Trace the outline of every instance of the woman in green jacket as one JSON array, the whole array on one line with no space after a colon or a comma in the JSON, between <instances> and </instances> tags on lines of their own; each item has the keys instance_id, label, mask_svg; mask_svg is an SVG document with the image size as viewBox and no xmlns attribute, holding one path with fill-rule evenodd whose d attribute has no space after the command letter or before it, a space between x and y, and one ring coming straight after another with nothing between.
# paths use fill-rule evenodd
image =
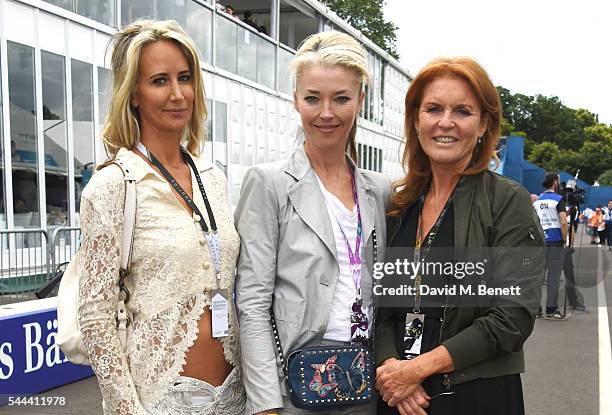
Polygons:
<instances>
[{"instance_id":1,"label":"woman in green jacket","mask_svg":"<svg viewBox=\"0 0 612 415\"><path fill-rule=\"evenodd\" d=\"M488 170L490 160L498 161L495 152L499 138L501 107L499 96L488 75L478 63L468 58L446 58L433 60L414 79L405 99L405 128L407 140L402 162L408 174L396 184L389 214L387 263L396 264L392 273L388 269L375 293L379 295L376 328L377 387L383 400L380 413L419 414L497 414L524 414L520 375L524 370L523 344L533 330L544 274L544 236L526 190L516 183ZM399 266L406 263L421 264L419 269Z\"/></svg>"}]
</instances>

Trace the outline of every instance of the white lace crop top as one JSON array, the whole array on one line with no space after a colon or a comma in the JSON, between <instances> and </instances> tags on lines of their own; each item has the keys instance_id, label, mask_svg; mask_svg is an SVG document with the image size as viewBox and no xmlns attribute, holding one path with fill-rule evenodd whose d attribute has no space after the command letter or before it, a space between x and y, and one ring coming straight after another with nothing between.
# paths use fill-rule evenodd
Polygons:
<instances>
[{"instance_id":1,"label":"white lace crop top","mask_svg":"<svg viewBox=\"0 0 612 415\"><path fill-rule=\"evenodd\" d=\"M94 174L82 193L80 216L83 236L79 304L79 321L92 366L100 385L106 414L143 414L163 398L183 368L186 353L198 336L198 323L210 301L210 291L216 287L214 266L200 226L175 197L169 183L136 154L122 148L116 156L124 161L136 176L137 209L131 271L125 282L132 295L127 306L134 316L133 331L126 352L122 352L114 320L118 291L118 277L125 188L123 174L117 166L111 165ZM235 266L239 248L239 238L235 230L226 195L226 179L222 172L211 164L194 157L215 216L219 234L221 253L221 287L233 291ZM235 313L230 301L230 335L222 339L226 361L237 367L239 360ZM207 212L195 178L192 171L193 200L202 212Z\"/></svg>"}]
</instances>

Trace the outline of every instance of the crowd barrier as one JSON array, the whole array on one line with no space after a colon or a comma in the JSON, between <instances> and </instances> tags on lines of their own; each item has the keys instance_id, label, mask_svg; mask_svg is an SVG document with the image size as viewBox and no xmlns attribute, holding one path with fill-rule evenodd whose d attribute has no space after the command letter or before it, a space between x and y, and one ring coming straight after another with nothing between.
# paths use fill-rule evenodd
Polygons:
<instances>
[{"instance_id":1,"label":"crowd barrier","mask_svg":"<svg viewBox=\"0 0 612 415\"><path fill-rule=\"evenodd\" d=\"M57 331L56 297L62 270L78 250L80 235L80 228L60 227L52 230L30 229L4 230L0 231L0 408L21 396L39 393L94 375L90 367L72 364L68 361L55 342Z\"/></svg>"},{"instance_id":2,"label":"crowd barrier","mask_svg":"<svg viewBox=\"0 0 612 415\"><path fill-rule=\"evenodd\" d=\"M63 269L73 256L78 248L80 240L80 229L75 227L59 227L52 230L36 229L22 229L0 230L0 305L16 303L41 298L57 295L58 283Z\"/></svg>"}]
</instances>

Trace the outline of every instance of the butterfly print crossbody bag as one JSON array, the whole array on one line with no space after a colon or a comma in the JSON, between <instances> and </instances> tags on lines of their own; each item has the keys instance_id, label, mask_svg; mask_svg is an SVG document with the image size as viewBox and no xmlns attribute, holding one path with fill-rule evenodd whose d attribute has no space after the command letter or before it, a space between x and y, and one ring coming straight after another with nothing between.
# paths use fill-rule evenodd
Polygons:
<instances>
[{"instance_id":1,"label":"butterfly print crossbody bag","mask_svg":"<svg viewBox=\"0 0 612 415\"><path fill-rule=\"evenodd\" d=\"M323 411L371 402L375 398L374 381L375 377L372 350L367 345L355 344L307 347L290 352L285 360L274 317L272 313L272 327L279 356L282 362L286 385L291 401L295 407L315 411ZM377 254L376 233L374 228L373 236L374 262L377 262Z\"/></svg>"}]
</instances>

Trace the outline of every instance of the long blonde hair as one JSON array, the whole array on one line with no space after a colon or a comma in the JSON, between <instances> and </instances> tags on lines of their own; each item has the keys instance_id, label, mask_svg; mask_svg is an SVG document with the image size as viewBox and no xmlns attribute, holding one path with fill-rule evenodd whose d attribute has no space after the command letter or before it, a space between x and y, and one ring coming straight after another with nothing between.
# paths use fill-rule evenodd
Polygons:
<instances>
[{"instance_id":1,"label":"long blonde hair","mask_svg":"<svg viewBox=\"0 0 612 415\"><path fill-rule=\"evenodd\" d=\"M362 92L369 83L371 78L368 70L367 59L367 54L363 47L352 37L346 34L335 31L328 31L314 34L306 38L299 47L294 58L290 64L290 68L297 80L305 69L313 65L319 64L327 66L340 66L355 72L360 80ZM354 161L357 162L357 152L355 140L357 127L357 115L350 131L346 146L346 150Z\"/></svg>"},{"instance_id":2,"label":"long blonde hair","mask_svg":"<svg viewBox=\"0 0 612 415\"><path fill-rule=\"evenodd\" d=\"M394 184L394 193L391 198L388 216L400 216L404 210L408 206L418 198L432 174L429 159L421 147L415 125L424 90L432 81L444 77L456 77L464 80L469 84L481 107L481 117L487 119L487 127L481 138L481 143L476 146L473 151L470 164L461 175L475 175L487 169L492 158L497 164L499 160L495 152L499 139L502 109L498 92L486 71L474 59L467 57L445 58L441 57L430 62L419 72L410 85L405 98L405 114L404 125L406 144L402 159L402 165L407 173L405 177Z\"/></svg>"},{"instance_id":3,"label":"long blonde hair","mask_svg":"<svg viewBox=\"0 0 612 415\"><path fill-rule=\"evenodd\" d=\"M139 120L138 112L131 104L131 96L135 89L138 81L140 56L143 48L147 44L161 40L168 40L174 42L181 50L187 59L192 77L194 93L194 107L192 115L185 132L187 140L187 150L194 155L199 155L200 144L205 134L205 120L207 116L203 83L198 50L193 41L176 21L170 20L165 21L137 20L116 33L112 42L113 50L111 61L113 80L113 89L103 130L102 137L107 151L113 158L121 147L132 149L140 139Z\"/></svg>"}]
</instances>

